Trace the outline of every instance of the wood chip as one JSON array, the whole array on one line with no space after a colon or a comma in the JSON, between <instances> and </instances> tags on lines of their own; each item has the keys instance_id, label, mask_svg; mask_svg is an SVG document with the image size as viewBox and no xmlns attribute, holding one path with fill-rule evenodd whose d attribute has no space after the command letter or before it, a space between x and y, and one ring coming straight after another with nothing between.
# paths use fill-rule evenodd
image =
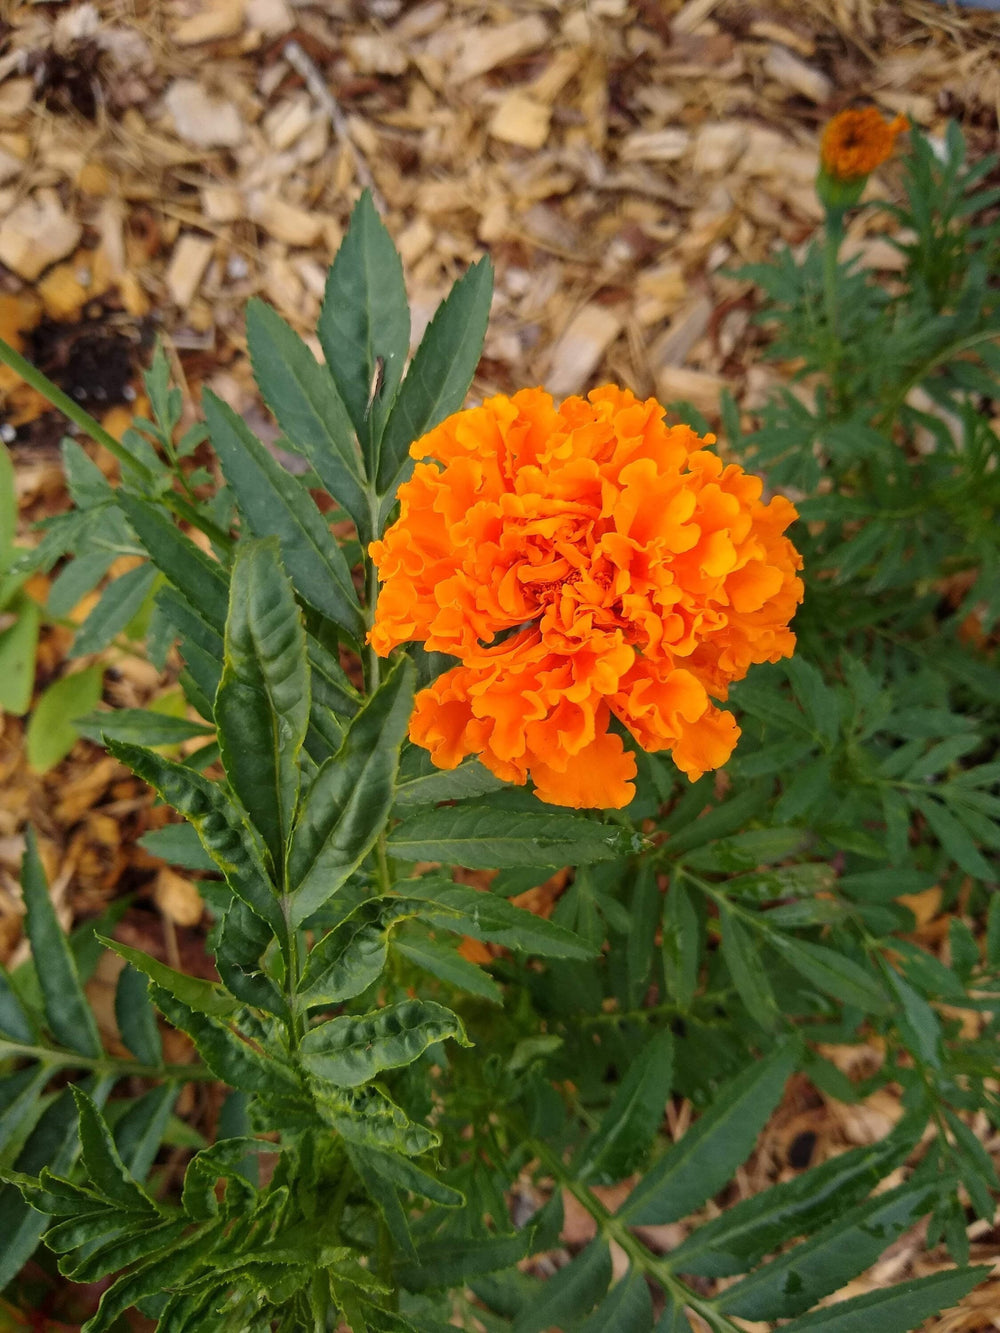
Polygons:
<instances>
[{"instance_id":1,"label":"wood chip","mask_svg":"<svg viewBox=\"0 0 1000 1333\"><path fill-rule=\"evenodd\" d=\"M817 104L825 104L829 100L834 89L830 78L812 65L808 64L783 46L772 44L764 61L764 72L783 86Z\"/></svg>"},{"instance_id":2,"label":"wood chip","mask_svg":"<svg viewBox=\"0 0 1000 1333\"><path fill-rule=\"evenodd\" d=\"M717 418L719 411L719 397L724 388L729 387L726 380L720 376L709 372L678 366L667 366L660 369L655 376L658 400L665 404L680 400L688 401L707 418Z\"/></svg>"},{"instance_id":3,"label":"wood chip","mask_svg":"<svg viewBox=\"0 0 1000 1333\"><path fill-rule=\"evenodd\" d=\"M165 279L170 298L181 310L186 310L190 305L198 289L214 250L214 243L206 238L185 232L175 245Z\"/></svg>"},{"instance_id":4,"label":"wood chip","mask_svg":"<svg viewBox=\"0 0 1000 1333\"><path fill-rule=\"evenodd\" d=\"M550 41L549 27L539 15L531 15L496 27L472 25L463 36L458 53L450 71L450 79L456 85L539 50Z\"/></svg>"},{"instance_id":5,"label":"wood chip","mask_svg":"<svg viewBox=\"0 0 1000 1333\"><path fill-rule=\"evenodd\" d=\"M176 134L187 143L197 148L222 147L237 147L245 138L245 125L236 106L228 100L214 97L206 91L200 83L189 79L178 79L168 89L164 97L164 106L172 118Z\"/></svg>"},{"instance_id":6,"label":"wood chip","mask_svg":"<svg viewBox=\"0 0 1000 1333\"><path fill-rule=\"evenodd\" d=\"M622 159L626 161L674 161L684 156L690 146L691 138L690 132L682 128L671 128L650 132L636 132L630 135L624 140L620 152Z\"/></svg>"},{"instance_id":7,"label":"wood chip","mask_svg":"<svg viewBox=\"0 0 1000 1333\"><path fill-rule=\"evenodd\" d=\"M532 150L540 149L545 143L548 135L552 109L547 105L522 92L515 91L506 95L497 107L490 123L489 132L494 138Z\"/></svg>"},{"instance_id":8,"label":"wood chip","mask_svg":"<svg viewBox=\"0 0 1000 1333\"><path fill-rule=\"evenodd\" d=\"M0 225L0 261L26 281L33 281L53 263L63 258L75 248L82 234L82 225L66 213L55 190L45 189L26 199L14 208Z\"/></svg>"},{"instance_id":9,"label":"wood chip","mask_svg":"<svg viewBox=\"0 0 1000 1333\"><path fill-rule=\"evenodd\" d=\"M315 212L300 208L285 201L276 193L256 193L249 199L248 216L275 239L293 246L311 246L316 244L323 234L323 219Z\"/></svg>"},{"instance_id":10,"label":"wood chip","mask_svg":"<svg viewBox=\"0 0 1000 1333\"><path fill-rule=\"evenodd\" d=\"M585 306L574 317L557 342L546 381L547 388L557 399L580 392L586 385L605 352L624 326L621 317L610 308L592 303Z\"/></svg>"},{"instance_id":11,"label":"wood chip","mask_svg":"<svg viewBox=\"0 0 1000 1333\"><path fill-rule=\"evenodd\" d=\"M176 925L183 927L192 927L198 924L202 916L203 904L200 894L193 883L169 867L164 866L160 869L154 882L153 893L155 901L160 910Z\"/></svg>"},{"instance_id":12,"label":"wood chip","mask_svg":"<svg viewBox=\"0 0 1000 1333\"><path fill-rule=\"evenodd\" d=\"M175 43L181 46L189 46L236 36L243 28L245 4L243 0L205 0L200 11L174 25L172 36Z\"/></svg>"}]
</instances>

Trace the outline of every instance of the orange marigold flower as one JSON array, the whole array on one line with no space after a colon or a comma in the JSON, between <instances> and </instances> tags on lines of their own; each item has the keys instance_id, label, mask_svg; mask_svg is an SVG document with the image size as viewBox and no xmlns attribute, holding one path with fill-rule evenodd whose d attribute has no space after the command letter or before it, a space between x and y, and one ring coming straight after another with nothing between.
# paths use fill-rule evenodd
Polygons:
<instances>
[{"instance_id":1,"label":"orange marigold flower","mask_svg":"<svg viewBox=\"0 0 1000 1333\"><path fill-rule=\"evenodd\" d=\"M820 148L821 166L830 176L839 181L852 181L866 177L891 156L897 136L907 128L906 118L898 114L891 122L885 121L876 107L869 106L861 109L848 109L840 112L829 121L823 132Z\"/></svg>"},{"instance_id":2,"label":"orange marigold flower","mask_svg":"<svg viewBox=\"0 0 1000 1333\"><path fill-rule=\"evenodd\" d=\"M369 548L383 582L370 641L380 655L412 639L460 660L417 696L410 734L445 769L474 753L500 778L522 784L529 775L541 800L565 806L620 808L634 795L635 760L609 726L616 717L645 750L671 750L675 764L693 780L727 761L740 734L733 717L713 704L754 664L791 655L795 639L788 625L802 596L801 559L783 531L798 515L783 496L762 504L760 480L720 460L688 426L666 427L661 404L609 384L555 406L549 393L530 388L454 414L411 447L418 462L411 480L400 488L400 519Z\"/></svg>"}]
</instances>

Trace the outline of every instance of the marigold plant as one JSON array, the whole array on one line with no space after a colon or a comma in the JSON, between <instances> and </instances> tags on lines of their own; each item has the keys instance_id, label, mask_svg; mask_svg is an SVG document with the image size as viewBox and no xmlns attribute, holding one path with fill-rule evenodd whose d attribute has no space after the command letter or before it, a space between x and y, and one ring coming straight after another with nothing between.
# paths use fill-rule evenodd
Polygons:
<instances>
[{"instance_id":1,"label":"marigold plant","mask_svg":"<svg viewBox=\"0 0 1000 1333\"><path fill-rule=\"evenodd\" d=\"M383 583L371 643L381 655L413 639L461 661L418 694L410 734L442 768L453 768L472 753L502 779L523 784L530 775L541 800L564 806L621 808L634 794L635 761L610 723L616 717L645 750L670 750L675 764L692 780L727 762L740 733L733 716L715 705L752 664L790 656L795 645L789 622L802 595L799 556L784 532L797 513L780 495L763 504L761 481L708 451L714 436L698 437L689 426L666 427L661 404L610 384L556 406L541 388L488 399L482 407L456 413L413 445L416 473L400 490L400 519L370 550Z\"/></svg>"}]
</instances>

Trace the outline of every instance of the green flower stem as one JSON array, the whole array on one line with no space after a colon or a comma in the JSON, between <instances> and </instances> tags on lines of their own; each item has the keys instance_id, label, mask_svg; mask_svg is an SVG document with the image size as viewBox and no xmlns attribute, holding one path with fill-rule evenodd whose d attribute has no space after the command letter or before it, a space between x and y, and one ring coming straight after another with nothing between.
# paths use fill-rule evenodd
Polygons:
<instances>
[{"instance_id":1,"label":"green flower stem","mask_svg":"<svg viewBox=\"0 0 1000 1333\"><path fill-rule=\"evenodd\" d=\"M838 255L844 236L844 209L828 207L826 220L823 259L824 301L830 348L830 375L835 404L840 402L839 376L842 347L839 329L838 294Z\"/></svg>"},{"instance_id":2,"label":"green flower stem","mask_svg":"<svg viewBox=\"0 0 1000 1333\"><path fill-rule=\"evenodd\" d=\"M149 1065L109 1056L93 1057L0 1039L0 1061L13 1058L28 1059L50 1067L54 1071L61 1069L88 1069L101 1076L116 1078L137 1077L159 1080L179 1079L187 1081L218 1082L217 1076L204 1065L177 1064Z\"/></svg>"},{"instance_id":3,"label":"green flower stem","mask_svg":"<svg viewBox=\"0 0 1000 1333\"><path fill-rule=\"evenodd\" d=\"M739 1327L707 1301L700 1297L675 1276L667 1258L653 1255L621 1220L612 1215L600 1200L567 1170L561 1158L545 1144L530 1137L525 1144L562 1188L568 1190L597 1224L599 1232L609 1241L614 1241L627 1255L632 1265L659 1284L680 1307L687 1306L701 1316L716 1333L740 1333Z\"/></svg>"}]
</instances>

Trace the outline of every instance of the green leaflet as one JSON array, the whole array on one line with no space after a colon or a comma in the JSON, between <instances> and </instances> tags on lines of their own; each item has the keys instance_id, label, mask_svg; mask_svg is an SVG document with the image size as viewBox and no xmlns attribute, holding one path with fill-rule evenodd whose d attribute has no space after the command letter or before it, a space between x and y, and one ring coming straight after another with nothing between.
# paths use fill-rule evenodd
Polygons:
<instances>
[{"instance_id":1,"label":"green leaflet","mask_svg":"<svg viewBox=\"0 0 1000 1333\"><path fill-rule=\"evenodd\" d=\"M266 865L264 849L243 814L220 786L183 765L175 764L141 747L108 740L108 750L155 788L162 798L182 814L196 829L204 847L226 879L232 891L277 932L283 930L284 925L275 891Z\"/></svg>"},{"instance_id":2,"label":"green leaflet","mask_svg":"<svg viewBox=\"0 0 1000 1333\"><path fill-rule=\"evenodd\" d=\"M407 861L440 861L472 868L502 868L520 866L587 864L629 855L639 850L641 837L624 829L576 816L509 812L474 806L442 808L410 818L391 832L388 845L390 854Z\"/></svg>"},{"instance_id":3,"label":"green leaflet","mask_svg":"<svg viewBox=\"0 0 1000 1333\"><path fill-rule=\"evenodd\" d=\"M722 1188L751 1151L757 1136L780 1099L786 1081L795 1067L796 1045L790 1041L779 1045L769 1056L751 1065L737 1077L719 1089L710 1108L650 1170L622 1206L617 1215L630 1225L666 1223L687 1215Z\"/></svg>"},{"instance_id":4,"label":"green leaflet","mask_svg":"<svg viewBox=\"0 0 1000 1333\"><path fill-rule=\"evenodd\" d=\"M553 1326L564 1328L578 1327L581 1316L585 1315L607 1291L612 1275L611 1255L607 1241L598 1236L576 1257L539 1286L536 1298L514 1320L513 1333L542 1333Z\"/></svg>"},{"instance_id":5,"label":"green leaflet","mask_svg":"<svg viewBox=\"0 0 1000 1333\"><path fill-rule=\"evenodd\" d=\"M532 1253L535 1247L535 1228L529 1225L517 1233L481 1239L466 1239L456 1236L443 1241L432 1241L420 1246L412 1260L399 1263L396 1270L398 1283L407 1290L416 1291L465 1285L470 1278L512 1267Z\"/></svg>"},{"instance_id":6,"label":"green leaflet","mask_svg":"<svg viewBox=\"0 0 1000 1333\"><path fill-rule=\"evenodd\" d=\"M614 1285L602 1303L580 1327L579 1333L647 1333L652 1329L653 1311L652 1299L649 1286L641 1274L631 1271Z\"/></svg>"},{"instance_id":7,"label":"green leaflet","mask_svg":"<svg viewBox=\"0 0 1000 1333\"><path fill-rule=\"evenodd\" d=\"M866 1014L884 1013L889 1006L886 994L876 979L856 963L832 949L803 940L791 938L778 930L768 934L769 943L805 978L822 991L845 1004L856 1007Z\"/></svg>"},{"instance_id":8,"label":"green leaflet","mask_svg":"<svg viewBox=\"0 0 1000 1333\"><path fill-rule=\"evenodd\" d=\"M81 734L97 742L104 736L123 741L148 746L173 745L195 737L213 735L213 729L202 724L149 709L116 709L94 711L77 718L74 725Z\"/></svg>"},{"instance_id":9,"label":"green leaflet","mask_svg":"<svg viewBox=\"0 0 1000 1333\"><path fill-rule=\"evenodd\" d=\"M596 1133L586 1145L575 1168L580 1180L606 1184L621 1180L638 1168L662 1123L666 1104L673 1087L673 1038L668 1029L655 1034L632 1060L627 1073L619 1085Z\"/></svg>"},{"instance_id":10,"label":"green leaflet","mask_svg":"<svg viewBox=\"0 0 1000 1333\"><path fill-rule=\"evenodd\" d=\"M762 965L759 954L759 942L734 912L724 905L720 911L722 952L736 990L751 1016L765 1029L773 1029L777 1023L779 1010L766 971Z\"/></svg>"},{"instance_id":11,"label":"green leaflet","mask_svg":"<svg viewBox=\"0 0 1000 1333\"><path fill-rule=\"evenodd\" d=\"M409 1000L360 1016L347 1015L332 1019L310 1030L303 1039L300 1048L302 1063L313 1077L340 1087L353 1088L369 1081L382 1071L410 1064L429 1047L450 1037L463 1046L471 1046L460 1019L447 1008L430 1001Z\"/></svg>"},{"instance_id":12,"label":"green leaflet","mask_svg":"<svg viewBox=\"0 0 1000 1333\"><path fill-rule=\"evenodd\" d=\"M410 317L400 257L375 208L370 193L364 192L353 209L347 232L329 272L317 331L327 364L358 436L369 480L374 481L377 474L379 442L398 389L409 348Z\"/></svg>"},{"instance_id":13,"label":"green leaflet","mask_svg":"<svg viewBox=\"0 0 1000 1333\"><path fill-rule=\"evenodd\" d=\"M474 995L491 1003L502 1004L504 993L484 968L468 960L459 953L457 944L436 940L425 930L410 928L394 942L394 950L416 966L436 977L447 985Z\"/></svg>"},{"instance_id":14,"label":"green leaflet","mask_svg":"<svg viewBox=\"0 0 1000 1333\"><path fill-rule=\"evenodd\" d=\"M432 805L444 801L462 800L482 796L501 789L505 784L475 759L469 759L452 770L442 770L432 764L426 751L414 746L404 747L394 801L394 812L405 818L405 811L423 805Z\"/></svg>"},{"instance_id":15,"label":"green leaflet","mask_svg":"<svg viewBox=\"0 0 1000 1333\"><path fill-rule=\"evenodd\" d=\"M422 901L421 917L432 924L479 939L543 956L576 959L592 959L599 949L571 931L514 905L506 899L440 878L429 876L425 878L401 881L396 889Z\"/></svg>"},{"instance_id":16,"label":"green leaflet","mask_svg":"<svg viewBox=\"0 0 1000 1333\"><path fill-rule=\"evenodd\" d=\"M145 562L117 578L107 586L74 637L70 650L71 656L82 656L101 651L124 629L140 610L153 587L157 577L155 565Z\"/></svg>"},{"instance_id":17,"label":"green leaflet","mask_svg":"<svg viewBox=\"0 0 1000 1333\"><path fill-rule=\"evenodd\" d=\"M358 1156L363 1164L398 1189L418 1195L444 1207L462 1207L465 1203L465 1195L426 1172L407 1157L398 1155L390 1151L369 1148L357 1150Z\"/></svg>"},{"instance_id":18,"label":"green leaflet","mask_svg":"<svg viewBox=\"0 0 1000 1333\"><path fill-rule=\"evenodd\" d=\"M92 1186L118 1208L141 1213L156 1213L158 1209L155 1203L127 1172L102 1116L93 1101L82 1088L74 1086L72 1090L78 1113L82 1160Z\"/></svg>"},{"instance_id":19,"label":"green leaflet","mask_svg":"<svg viewBox=\"0 0 1000 1333\"><path fill-rule=\"evenodd\" d=\"M298 480L287 473L232 409L213 394L205 392L203 404L213 446L251 534L261 537L276 535L280 540L283 563L299 593L311 606L345 629L359 643L365 627L344 555L307 490Z\"/></svg>"},{"instance_id":20,"label":"green leaflet","mask_svg":"<svg viewBox=\"0 0 1000 1333\"><path fill-rule=\"evenodd\" d=\"M372 847L383 827L391 805L400 747L409 722L415 673L408 659L400 658L358 715L351 721L342 750L322 766L304 796L292 837L287 870L288 886L292 896L292 925L301 924L344 884Z\"/></svg>"},{"instance_id":21,"label":"green leaflet","mask_svg":"<svg viewBox=\"0 0 1000 1333\"><path fill-rule=\"evenodd\" d=\"M485 257L469 268L438 308L419 345L395 401L382 440L378 464L377 490L391 506L400 484L406 480L414 464L409 455L410 445L463 405L482 352L492 296L493 274L491 261Z\"/></svg>"},{"instance_id":22,"label":"green leaflet","mask_svg":"<svg viewBox=\"0 0 1000 1333\"><path fill-rule=\"evenodd\" d=\"M61 677L45 690L31 714L25 737L25 750L30 767L37 772L44 773L67 755L81 735L75 720L96 707L101 697L104 669L100 664Z\"/></svg>"},{"instance_id":23,"label":"green leaflet","mask_svg":"<svg viewBox=\"0 0 1000 1333\"><path fill-rule=\"evenodd\" d=\"M36 972L43 997L47 1025L55 1041L67 1049L89 1057L100 1057L102 1048L94 1017L84 995L70 947L54 912L33 829L29 828L26 834L26 847L22 864L22 887L26 911L26 932L31 943Z\"/></svg>"},{"instance_id":24,"label":"green leaflet","mask_svg":"<svg viewBox=\"0 0 1000 1333\"><path fill-rule=\"evenodd\" d=\"M35 675L35 660L42 611L35 601L23 593L19 593L2 609L16 616L14 623L0 632L0 710L19 716L27 712L31 704Z\"/></svg>"},{"instance_id":25,"label":"green leaflet","mask_svg":"<svg viewBox=\"0 0 1000 1333\"><path fill-rule=\"evenodd\" d=\"M989 1265L942 1272L829 1305L783 1326L783 1333L869 1333L876 1329L881 1333L908 1333L922 1325L926 1318L955 1305L991 1273Z\"/></svg>"},{"instance_id":26,"label":"green leaflet","mask_svg":"<svg viewBox=\"0 0 1000 1333\"><path fill-rule=\"evenodd\" d=\"M238 1007L231 997L217 984L175 970L144 952L99 935L101 942L139 972L189 1007L209 1016L226 1018L235 1013Z\"/></svg>"},{"instance_id":27,"label":"green leaflet","mask_svg":"<svg viewBox=\"0 0 1000 1333\"><path fill-rule=\"evenodd\" d=\"M368 499L363 480L363 463L352 422L329 369L320 365L307 345L272 308L256 298L248 303L246 315L247 341L255 378L263 397L291 444L308 459L326 490L354 520L363 541L372 539Z\"/></svg>"},{"instance_id":28,"label":"green leaflet","mask_svg":"<svg viewBox=\"0 0 1000 1333\"><path fill-rule=\"evenodd\" d=\"M127 962L119 975L115 996L115 1014L121 1039L140 1063L157 1066L162 1060L162 1045L154 1011L148 997L147 977Z\"/></svg>"},{"instance_id":29,"label":"green leaflet","mask_svg":"<svg viewBox=\"0 0 1000 1333\"><path fill-rule=\"evenodd\" d=\"M162 509L119 489L115 499L156 566L213 629L222 632L226 618L228 580L225 571L179 530Z\"/></svg>"},{"instance_id":30,"label":"green leaflet","mask_svg":"<svg viewBox=\"0 0 1000 1333\"><path fill-rule=\"evenodd\" d=\"M420 912L424 906L422 900L403 897L379 897L362 903L317 943L309 955L297 996L302 1007L339 1003L361 993L377 979L385 965L388 937L393 925Z\"/></svg>"},{"instance_id":31,"label":"green leaflet","mask_svg":"<svg viewBox=\"0 0 1000 1333\"><path fill-rule=\"evenodd\" d=\"M282 867L297 802L300 777L299 756L310 721L310 677L302 618L292 588L279 563L277 538L240 542L231 575L223 674L214 705L220 748L229 781L270 851L273 866Z\"/></svg>"},{"instance_id":32,"label":"green leaflet","mask_svg":"<svg viewBox=\"0 0 1000 1333\"><path fill-rule=\"evenodd\" d=\"M438 1145L441 1138L436 1132L414 1122L378 1086L370 1085L354 1089L337 1087L316 1080L313 1085L314 1100L320 1117L352 1144L390 1149L408 1156L418 1155Z\"/></svg>"}]
</instances>

